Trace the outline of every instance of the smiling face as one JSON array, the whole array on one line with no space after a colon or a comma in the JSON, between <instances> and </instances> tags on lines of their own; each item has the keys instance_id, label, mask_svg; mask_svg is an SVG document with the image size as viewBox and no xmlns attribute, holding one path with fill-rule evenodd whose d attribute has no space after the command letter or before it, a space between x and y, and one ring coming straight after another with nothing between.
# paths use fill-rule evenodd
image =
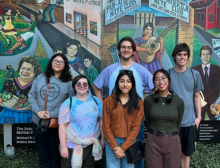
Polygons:
<instances>
[{"instance_id":1,"label":"smiling face","mask_svg":"<svg viewBox=\"0 0 220 168\"><path fill-rule=\"evenodd\" d=\"M178 53L177 54L174 58L176 61L176 65L181 66L185 66L187 61L188 61L188 56L187 51L183 51Z\"/></svg>"},{"instance_id":2,"label":"smiling face","mask_svg":"<svg viewBox=\"0 0 220 168\"><path fill-rule=\"evenodd\" d=\"M6 12L4 13L8 16L12 15L11 14L11 9L10 9Z\"/></svg>"},{"instance_id":3,"label":"smiling face","mask_svg":"<svg viewBox=\"0 0 220 168\"><path fill-rule=\"evenodd\" d=\"M151 36L153 32L153 29L149 26L146 28L145 29L143 33L145 36Z\"/></svg>"},{"instance_id":4,"label":"smiling face","mask_svg":"<svg viewBox=\"0 0 220 168\"><path fill-rule=\"evenodd\" d=\"M24 81L29 82L33 80L35 76L34 69L32 65L32 64L25 62L24 61L20 68L19 73L20 79Z\"/></svg>"},{"instance_id":5,"label":"smiling face","mask_svg":"<svg viewBox=\"0 0 220 168\"><path fill-rule=\"evenodd\" d=\"M76 83L75 87L76 95L84 96L85 95L88 93L89 85L88 84L88 80L86 78L82 78Z\"/></svg>"},{"instance_id":6,"label":"smiling face","mask_svg":"<svg viewBox=\"0 0 220 168\"><path fill-rule=\"evenodd\" d=\"M169 81L165 74L161 73L163 72L158 72L155 77L154 84L155 82L155 87L156 87L158 91L168 91Z\"/></svg>"},{"instance_id":7,"label":"smiling face","mask_svg":"<svg viewBox=\"0 0 220 168\"><path fill-rule=\"evenodd\" d=\"M92 60L88 59L84 59L84 64L86 68L90 68L92 64Z\"/></svg>"},{"instance_id":8,"label":"smiling face","mask_svg":"<svg viewBox=\"0 0 220 168\"><path fill-rule=\"evenodd\" d=\"M78 50L78 47L75 45L71 44L68 48L67 46L67 57L70 56L68 57L73 57L77 54Z\"/></svg>"},{"instance_id":9,"label":"smiling face","mask_svg":"<svg viewBox=\"0 0 220 168\"><path fill-rule=\"evenodd\" d=\"M127 75L123 75L119 80L118 86L119 84L119 89L121 90L122 94L128 94L130 91L132 87L132 82L131 81Z\"/></svg>"},{"instance_id":10,"label":"smiling face","mask_svg":"<svg viewBox=\"0 0 220 168\"><path fill-rule=\"evenodd\" d=\"M211 59L211 55L209 50L202 50L201 55L201 59L203 64L205 65L209 64Z\"/></svg>"},{"instance_id":11,"label":"smiling face","mask_svg":"<svg viewBox=\"0 0 220 168\"><path fill-rule=\"evenodd\" d=\"M58 56L54 58L52 62L52 68L54 72L54 74L61 74L65 66L65 63L63 59L61 58L63 57Z\"/></svg>"},{"instance_id":12,"label":"smiling face","mask_svg":"<svg viewBox=\"0 0 220 168\"><path fill-rule=\"evenodd\" d=\"M133 49L132 48L131 42L127 41L123 41L121 44L121 46L119 52L120 55L123 60L130 60L134 53Z\"/></svg>"}]
</instances>

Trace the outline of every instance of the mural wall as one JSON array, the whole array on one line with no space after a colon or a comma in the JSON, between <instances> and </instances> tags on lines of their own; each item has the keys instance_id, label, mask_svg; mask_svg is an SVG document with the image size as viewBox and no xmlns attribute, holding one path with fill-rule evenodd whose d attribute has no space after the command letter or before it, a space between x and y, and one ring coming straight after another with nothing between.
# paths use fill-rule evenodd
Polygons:
<instances>
[{"instance_id":1,"label":"mural wall","mask_svg":"<svg viewBox=\"0 0 220 168\"><path fill-rule=\"evenodd\" d=\"M0 104L1 108L0 117L0 123L27 123L31 122L31 110L29 106L27 94L31 87L32 82L40 73L44 72L48 61L53 54L59 52L65 54L69 61L72 75L85 74L89 79L92 84L95 79L104 67L119 61L117 49L117 43L122 37L129 36L133 38L137 46L137 51L133 57L134 61L142 65L153 74L159 68L169 69L175 65L172 56L172 51L175 45L179 43L185 42L190 46L191 52L191 56L188 62L188 66L198 70L202 77L205 90L200 94L203 100L202 115L202 120L219 120L220 105L220 101L215 101L219 98L220 92L220 20L220 0L198 0L194 1L162 0L116 0L112 1L102 0L60 0L46 5L45 1L27 0L4 0L0 2L0 27L1 31L0 38ZM200 53L201 46L209 46L213 52L205 49ZM203 68L202 70L203 65L208 65L209 69L208 76ZM146 87L145 92L150 91Z\"/></svg>"}]
</instances>

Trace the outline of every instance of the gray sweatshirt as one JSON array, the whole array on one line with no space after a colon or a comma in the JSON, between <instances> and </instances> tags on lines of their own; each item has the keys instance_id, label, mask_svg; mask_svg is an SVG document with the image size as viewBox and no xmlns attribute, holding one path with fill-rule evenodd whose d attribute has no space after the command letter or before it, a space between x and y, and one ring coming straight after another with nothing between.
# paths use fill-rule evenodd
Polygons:
<instances>
[{"instance_id":1,"label":"gray sweatshirt","mask_svg":"<svg viewBox=\"0 0 220 168\"><path fill-rule=\"evenodd\" d=\"M47 110L49 113L50 118L58 118L59 109L64 100L74 95L74 91L72 87L72 81L67 82L63 82L59 79L52 76L50 80L47 105ZM32 85L31 89L28 94L29 102L32 108L33 115L32 116L32 121L36 124L38 124L40 118L37 115L38 112L44 110L44 105L47 88L46 80L46 76L44 74L40 74L34 81Z\"/></svg>"}]
</instances>

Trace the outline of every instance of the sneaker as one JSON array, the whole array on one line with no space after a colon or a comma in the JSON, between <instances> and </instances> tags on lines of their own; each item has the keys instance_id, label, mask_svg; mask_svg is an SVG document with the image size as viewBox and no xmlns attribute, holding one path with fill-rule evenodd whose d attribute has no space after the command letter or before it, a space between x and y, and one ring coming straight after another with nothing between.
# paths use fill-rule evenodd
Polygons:
<instances>
[{"instance_id":1,"label":"sneaker","mask_svg":"<svg viewBox=\"0 0 220 168\"><path fill-rule=\"evenodd\" d=\"M13 50L8 50L10 51L5 52L5 54L13 54Z\"/></svg>"},{"instance_id":2,"label":"sneaker","mask_svg":"<svg viewBox=\"0 0 220 168\"><path fill-rule=\"evenodd\" d=\"M25 48L27 46L23 43L20 48L21 49Z\"/></svg>"}]
</instances>

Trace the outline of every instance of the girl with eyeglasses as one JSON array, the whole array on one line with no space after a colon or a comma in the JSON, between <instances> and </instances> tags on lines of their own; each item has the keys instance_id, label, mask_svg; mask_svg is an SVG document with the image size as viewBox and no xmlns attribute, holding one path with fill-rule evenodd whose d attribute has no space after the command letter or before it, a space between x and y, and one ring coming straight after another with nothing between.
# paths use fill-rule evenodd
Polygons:
<instances>
[{"instance_id":1,"label":"girl with eyeglasses","mask_svg":"<svg viewBox=\"0 0 220 168\"><path fill-rule=\"evenodd\" d=\"M61 156L62 156L61 163L62 168L76 168L80 167L85 168L95 168L95 160L100 160L102 157L102 148L98 139L100 135L101 131L101 127L102 109L102 104L100 100L96 97L91 96L89 93L90 84L87 77L83 75L78 75L73 79L72 86L75 92L75 96L70 99L65 100L60 108L59 113L59 133ZM104 143L103 135L100 143Z\"/></svg>"},{"instance_id":2,"label":"girl with eyeglasses","mask_svg":"<svg viewBox=\"0 0 220 168\"><path fill-rule=\"evenodd\" d=\"M163 69L160 69L155 72L153 76L153 82L157 91L153 94L145 98L144 103L144 109L148 132L147 137L145 149L146 151L146 160L148 168L158 168L162 167L167 168L175 168L179 167L181 154L181 145L179 135L179 131L182 118L184 111L184 103L182 99L175 95L169 90L169 86L171 79L167 71Z\"/></svg>"},{"instance_id":3,"label":"girl with eyeglasses","mask_svg":"<svg viewBox=\"0 0 220 168\"><path fill-rule=\"evenodd\" d=\"M126 150L132 145L138 134L143 120L143 101L138 95L135 88L135 80L132 71L128 70L121 70L116 80L114 89L111 96L107 97L104 101L103 106L103 130L106 140L106 168L133 168L134 164L127 164Z\"/></svg>"},{"instance_id":4,"label":"girl with eyeglasses","mask_svg":"<svg viewBox=\"0 0 220 168\"><path fill-rule=\"evenodd\" d=\"M61 159L59 149L59 145L58 128L47 128L44 132L46 133L39 132L37 131L38 125L46 126L45 120L52 118L58 118L59 107L68 97L72 97L74 94L72 87L71 88L72 80L71 82L72 77L69 70L69 66L68 61L65 55L59 53L52 56L48 63L45 73L38 75L34 81L32 85L31 89L28 94L30 104L32 108L33 133L35 138L37 149L39 155L39 159L40 167L45 168L60 168L60 161ZM47 103L45 103L46 96L47 94Z\"/></svg>"}]
</instances>

